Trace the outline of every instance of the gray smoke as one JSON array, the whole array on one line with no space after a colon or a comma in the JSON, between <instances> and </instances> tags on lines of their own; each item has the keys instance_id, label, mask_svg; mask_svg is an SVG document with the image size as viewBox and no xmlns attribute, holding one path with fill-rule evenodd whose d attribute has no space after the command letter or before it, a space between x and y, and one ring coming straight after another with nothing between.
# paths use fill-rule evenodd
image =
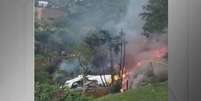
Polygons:
<instances>
[{"instance_id":1,"label":"gray smoke","mask_svg":"<svg viewBox=\"0 0 201 101\"><path fill-rule=\"evenodd\" d=\"M95 5L88 5L94 9L77 8L75 5L71 10L75 13L76 13L76 11L82 12L70 18L71 28L74 29L77 34L74 34L74 37L79 37L81 41L85 35L90 31L97 30L102 30L102 29L110 31L110 32L118 35L122 28L125 34L126 32L126 39L128 43L127 42L126 49L126 56L127 66L130 67L140 58L141 59L149 58L152 50L156 48L160 48L163 47L167 48L167 36L165 35L155 36L152 40L148 39L141 35L144 22L139 15L139 14L143 12L143 5L146 5L147 1L148 0L116 0L116 3L122 4L114 7L113 6L115 5L110 4L109 5L107 0L101 0ZM83 3L86 0L82 0ZM122 9L122 12L118 11ZM111 3L115 3L114 1Z\"/></svg>"}]
</instances>

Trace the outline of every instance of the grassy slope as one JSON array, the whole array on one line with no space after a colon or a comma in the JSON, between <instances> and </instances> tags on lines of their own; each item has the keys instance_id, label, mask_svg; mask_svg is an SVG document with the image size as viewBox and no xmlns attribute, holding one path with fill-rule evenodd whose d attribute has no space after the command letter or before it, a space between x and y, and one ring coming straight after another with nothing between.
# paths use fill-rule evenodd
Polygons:
<instances>
[{"instance_id":1,"label":"grassy slope","mask_svg":"<svg viewBox=\"0 0 201 101\"><path fill-rule=\"evenodd\" d=\"M95 100L96 101L168 101L168 97L167 82L162 82L164 83L151 84L134 90L130 90L124 93L114 94L109 95Z\"/></svg>"}]
</instances>

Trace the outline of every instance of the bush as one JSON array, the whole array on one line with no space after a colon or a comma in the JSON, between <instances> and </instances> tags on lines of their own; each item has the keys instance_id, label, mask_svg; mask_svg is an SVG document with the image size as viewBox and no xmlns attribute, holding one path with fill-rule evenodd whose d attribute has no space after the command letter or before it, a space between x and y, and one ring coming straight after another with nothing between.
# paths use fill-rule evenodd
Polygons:
<instances>
[{"instance_id":1,"label":"bush","mask_svg":"<svg viewBox=\"0 0 201 101\"><path fill-rule=\"evenodd\" d=\"M88 97L82 96L78 93L72 92L67 88L63 87L65 88L62 88L57 85L51 85L47 83L41 83L41 84L37 82L36 81L35 88L35 101L90 101L93 99Z\"/></svg>"}]
</instances>

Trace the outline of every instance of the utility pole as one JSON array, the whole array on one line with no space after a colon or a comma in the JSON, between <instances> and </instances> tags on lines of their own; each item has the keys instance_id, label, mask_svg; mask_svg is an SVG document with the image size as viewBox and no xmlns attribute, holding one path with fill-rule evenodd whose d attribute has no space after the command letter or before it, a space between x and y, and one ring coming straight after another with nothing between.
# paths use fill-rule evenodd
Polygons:
<instances>
[{"instance_id":1,"label":"utility pole","mask_svg":"<svg viewBox=\"0 0 201 101\"><path fill-rule=\"evenodd\" d=\"M121 39L120 46L120 76L121 76L123 72L121 71L125 68L126 56L126 43L125 32L124 34L123 29L121 29L120 35Z\"/></svg>"},{"instance_id":2,"label":"utility pole","mask_svg":"<svg viewBox=\"0 0 201 101\"><path fill-rule=\"evenodd\" d=\"M122 70L123 64L122 66L123 62L122 64L123 57L122 59L123 55L123 37L122 39L123 35L122 29L121 28L120 37L120 41L121 39L120 46L120 65L119 74L120 78L122 74Z\"/></svg>"},{"instance_id":3,"label":"utility pole","mask_svg":"<svg viewBox=\"0 0 201 101\"><path fill-rule=\"evenodd\" d=\"M128 89L128 72L126 68L126 42L127 44L125 34L123 31L123 30L122 28L120 33L121 39L121 51L120 66L120 76L122 85L121 90L121 92L123 92Z\"/></svg>"},{"instance_id":4,"label":"utility pole","mask_svg":"<svg viewBox=\"0 0 201 101\"><path fill-rule=\"evenodd\" d=\"M125 68L125 63L126 65L125 61L126 63L126 41L125 32L124 34L122 29L123 37L123 68Z\"/></svg>"}]
</instances>

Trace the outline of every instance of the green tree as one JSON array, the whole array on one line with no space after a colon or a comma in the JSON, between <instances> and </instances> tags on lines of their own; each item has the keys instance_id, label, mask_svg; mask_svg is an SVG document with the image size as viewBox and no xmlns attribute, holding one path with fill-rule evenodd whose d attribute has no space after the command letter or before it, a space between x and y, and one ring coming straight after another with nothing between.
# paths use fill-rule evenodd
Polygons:
<instances>
[{"instance_id":1,"label":"green tree","mask_svg":"<svg viewBox=\"0 0 201 101\"><path fill-rule=\"evenodd\" d=\"M115 54L114 53L118 54L120 49L120 37L118 36L113 35L113 34L106 30L100 30L102 31L98 31L90 32L87 37L86 37L84 41L92 50L93 54L92 65L94 65L98 70L102 70L98 72L100 75L105 74L106 71L105 70L107 69L107 71L109 70L111 71L106 73L110 73L113 74L115 73L114 68L114 59L113 59ZM108 64L108 61L110 61L110 69L107 68L105 69L104 67L106 66L103 64Z\"/></svg>"},{"instance_id":2,"label":"green tree","mask_svg":"<svg viewBox=\"0 0 201 101\"><path fill-rule=\"evenodd\" d=\"M55 19L55 21L50 21L50 20L46 18L42 18L41 20L35 20L35 81L42 83L47 82L57 83L57 81L54 81L62 78L62 79L65 77L60 77L57 79L54 78L54 74L58 68L58 66L62 61L64 59L69 58L71 57L67 57L67 55L73 53L73 52L77 46L78 42L76 38L78 37L74 37L74 33L70 30L68 21L63 19ZM61 75L64 76L66 75Z\"/></svg>"},{"instance_id":3,"label":"green tree","mask_svg":"<svg viewBox=\"0 0 201 101\"><path fill-rule=\"evenodd\" d=\"M149 34L150 33L165 33L167 31L168 23L168 0L149 0L147 5L143 6L144 12L140 14L145 21L145 23L143 27L144 32Z\"/></svg>"}]
</instances>

